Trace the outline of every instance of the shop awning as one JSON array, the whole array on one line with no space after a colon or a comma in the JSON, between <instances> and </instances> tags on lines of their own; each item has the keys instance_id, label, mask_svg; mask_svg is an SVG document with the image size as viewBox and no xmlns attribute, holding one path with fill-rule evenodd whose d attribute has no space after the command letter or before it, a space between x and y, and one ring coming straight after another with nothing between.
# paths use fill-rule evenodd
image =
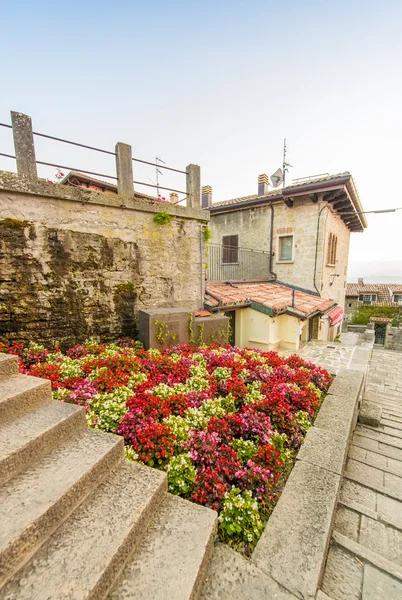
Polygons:
<instances>
[{"instance_id":1,"label":"shop awning","mask_svg":"<svg viewBox=\"0 0 402 600\"><path fill-rule=\"evenodd\" d=\"M332 327L342 322L344 315L343 309L341 307L337 307L327 314L328 318L329 316L330 323L330 327Z\"/></svg>"}]
</instances>

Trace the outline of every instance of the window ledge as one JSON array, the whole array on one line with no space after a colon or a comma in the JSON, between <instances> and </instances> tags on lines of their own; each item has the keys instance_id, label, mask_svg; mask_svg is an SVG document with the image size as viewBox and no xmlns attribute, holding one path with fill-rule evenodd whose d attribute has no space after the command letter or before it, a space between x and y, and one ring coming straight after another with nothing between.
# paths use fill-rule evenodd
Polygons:
<instances>
[{"instance_id":1,"label":"window ledge","mask_svg":"<svg viewBox=\"0 0 402 600\"><path fill-rule=\"evenodd\" d=\"M233 262L229 263L229 262L226 263L222 262L221 265L222 267L229 266L239 266L240 263L238 262Z\"/></svg>"},{"instance_id":2,"label":"window ledge","mask_svg":"<svg viewBox=\"0 0 402 600\"><path fill-rule=\"evenodd\" d=\"M275 262L278 264L290 264L294 263L294 260L280 260L280 259Z\"/></svg>"},{"instance_id":3,"label":"window ledge","mask_svg":"<svg viewBox=\"0 0 402 600\"><path fill-rule=\"evenodd\" d=\"M331 263L327 263L326 266L329 267L335 268L336 266L336 265Z\"/></svg>"}]
</instances>

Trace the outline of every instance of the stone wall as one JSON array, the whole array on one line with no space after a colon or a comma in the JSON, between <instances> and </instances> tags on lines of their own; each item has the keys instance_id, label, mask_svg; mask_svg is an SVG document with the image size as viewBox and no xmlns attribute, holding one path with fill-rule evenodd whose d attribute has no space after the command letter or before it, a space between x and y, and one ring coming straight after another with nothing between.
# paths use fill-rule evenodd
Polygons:
<instances>
[{"instance_id":1,"label":"stone wall","mask_svg":"<svg viewBox=\"0 0 402 600\"><path fill-rule=\"evenodd\" d=\"M392 350L402 351L402 327L393 327L388 323L386 330L386 334L384 348Z\"/></svg>"},{"instance_id":2,"label":"stone wall","mask_svg":"<svg viewBox=\"0 0 402 600\"><path fill-rule=\"evenodd\" d=\"M204 262L202 228L208 220L208 213L199 209L159 204L150 200L141 200L48 183L41 180L30 181L10 173L0 172L0 338L25 342L32 340L49 344L57 342L65 347L90 336L110 340L123 335L137 336L137 311L141 308L181 306L193 310L202 307ZM152 218L164 209L171 215L171 221L159 226Z\"/></svg>"},{"instance_id":3,"label":"stone wall","mask_svg":"<svg viewBox=\"0 0 402 600\"><path fill-rule=\"evenodd\" d=\"M344 309L350 232L339 216L331 213L330 210L322 210L320 218L320 227L316 259L316 248L318 217L320 211L324 205L321 201L314 205L309 197L296 197L292 208L282 203L274 202L273 253L274 251L273 269L279 281L316 292L315 284L322 297L333 299ZM271 209L267 205L258 207L242 209L229 213L213 214L211 219L212 243L221 244L223 235L239 235L239 246L270 251L270 241ZM293 260L284 262L279 261L279 239L281 235L294 235ZM328 246L330 232L338 237L336 266L327 266ZM316 274L314 282L315 263L316 265Z\"/></svg>"}]
</instances>

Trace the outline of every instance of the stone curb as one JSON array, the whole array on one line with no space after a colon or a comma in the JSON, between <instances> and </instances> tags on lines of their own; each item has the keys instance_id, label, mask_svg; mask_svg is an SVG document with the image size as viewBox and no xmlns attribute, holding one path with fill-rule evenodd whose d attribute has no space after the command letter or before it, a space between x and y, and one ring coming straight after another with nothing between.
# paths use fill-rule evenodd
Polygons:
<instances>
[{"instance_id":1,"label":"stone curb","mask_svg":"<svg viewBox=\"0 0 402 600\"><path fill-rule=\"evenodd\" d=\"M365 368L363 364L356 371L342 369L330 387L313 427L309 429L305 441L298 454L296 462L277 504L251 558L255 565L295 596L302 599L311 599L316 598L321 581L327 553L351 436L357 421L359 402L363 396Z\"/></svg>"}]
</instances>

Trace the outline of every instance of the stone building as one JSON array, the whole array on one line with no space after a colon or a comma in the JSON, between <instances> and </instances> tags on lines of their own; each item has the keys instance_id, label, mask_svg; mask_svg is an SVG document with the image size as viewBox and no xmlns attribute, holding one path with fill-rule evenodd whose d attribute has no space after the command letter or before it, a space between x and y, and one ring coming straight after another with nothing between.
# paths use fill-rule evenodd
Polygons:
<instances>
[{"instance_id":1,"label":"stone building","mask_svg":"<svg viewBox=\"0 0 402 600\"><path fill-rule=\"evenodd\" d=\"M360 200L351 173L345 173L311 180L279 190L269 191L267 175L260 175L258 179L258 192L253 195L212 203L212 189L209 185L202 189L202 206L210 211L212 236L211 247L222 247L221 254L218 258L221 275L219 279L237 280L233 265L240 267L242 254L253 251L261 251L259 275L254 263L251 276L243 275L237 279L261 279L275 282L317 297L333 300L332 306L337 304L344 311L350 236L351 232L362 232L367 225ZM335 323L324 313L317 322L307 328L307 339L333 339L340 331L342 319L337 313ZM225 272L231 273L231 277L225 277Z\"/></svg>"},{"instance_id":2,"label":"stone building","mask_svg":"<svg viewBox=\"0 0 402 600\"><path fill-rule=\"evenodd\" d=\"M367 305L381 307L392 307L396 308L402 305L402 284L389 284L377 283L379 284L364 283L363 278L359 278L357 283L348 283L346 287L345 312L345 321L351 322L359 307L363 305Z\"/></svg>"}]
</instances>

